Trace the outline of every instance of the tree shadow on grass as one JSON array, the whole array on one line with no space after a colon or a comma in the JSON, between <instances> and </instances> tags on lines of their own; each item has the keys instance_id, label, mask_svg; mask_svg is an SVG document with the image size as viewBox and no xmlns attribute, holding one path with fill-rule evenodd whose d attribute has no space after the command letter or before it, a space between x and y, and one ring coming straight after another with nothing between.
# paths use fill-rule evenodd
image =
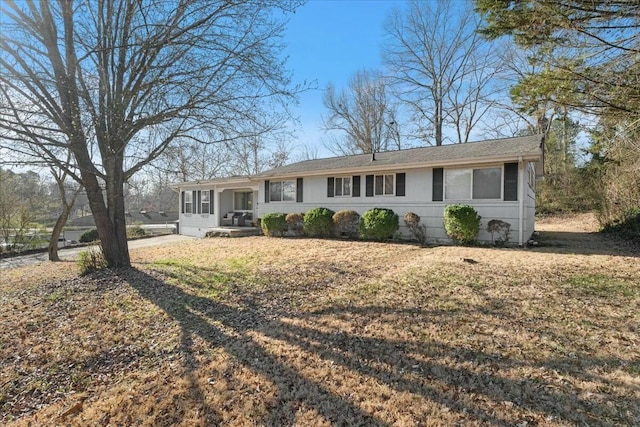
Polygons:
<instances>
[{"instance_id":1,"label":"tree shadow on grass","mask_svg":"<svg viewBox=\"0 0 640 427\"><path fill-rule=\"evenodd\" d=\"M272 355L247 334L252 331L261 329L261 325L270 321L249 310L241 310L209 299L188 294L179 288L140 271L132 270L128 278L130 285L138 291L141 296L155 304L181 325L183 336L195 334L215 347L221 347L241 364L273 382L278 390L279 399L268 420L261 420L271 425L293 425L294 421L289 398L293 398L304 403L335 425L353 425L384 426L388 424L356 407L346 397L336 395L322 385L307 379L293 368ZM189 340L182 340L183 351L189 353L192 349ZM234 333L230 334L211 322L220 322L225 328L230 328ZM194 394L202 395L201 391Z\"/></svg>"},{"instance_id":2,"label":"tree shadow on grass","mask_svg":"<svg viewBox=\"0 0 640 427\"><path fill-rule=\"evenodd\" d=\"M498 355L472 349L460 349L441 342L410 341L359 336L336 330L328 331L316 323L319 315L356 315L362 310L368 317L389 314L389 308L338 307L332 311L276 317L266 314L261 302L248 294L237 307L190 294L158 277L139 270L131 270L127 275L128 282L144 298L152 302L180 324L184 337L197 335L213 347L222 348L241 365L269 380L277 389L277 396L265 419L254 421L271 425L293 425L296 420L292 408L302 405L313 409L333 425L353 425L384 426L390 423L373 413L367 412L347 396L337 394L328 387L309 378L288 363L285 358L276 356L252 337L256 333L301 349L340 366L359 376L372 379L396 391L420 396L448 409L463 419L475 424L510 426L524 421L533 422L526 413L581 424L593 424L594 418L590 413L606 414L611 412L604 402L588 401L568 388L562 390L538 378L507 378L502 371L513 367L513 362ZM487 400L500 405L506 402L514 407L497 413L485 405ZM191 378L194 398L205 399L195 380ZM434 321L447 322L447 313L432 313ZM192 342L183 338L182 348L185 353L192 352ZM191 375L197 367L197 361L191 358ZM592 364L604 364L608 362L593 360ZM372 400L381 400L382 396L371 396ZM625 421L633 423L633 413ZM420 312L421 317L431 313ZM428 420L414 420L418 423Z\"/></svg>"}]
</instances>

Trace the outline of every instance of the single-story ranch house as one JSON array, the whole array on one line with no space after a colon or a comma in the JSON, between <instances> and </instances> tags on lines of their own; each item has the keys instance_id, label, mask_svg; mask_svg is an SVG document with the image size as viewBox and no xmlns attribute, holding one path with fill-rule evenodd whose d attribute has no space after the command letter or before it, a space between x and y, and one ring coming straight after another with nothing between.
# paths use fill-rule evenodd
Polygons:
<instances>
[{"instance_id":1,"label":"single-story ranch house","mask_svg":"<svg viewBox=\"0 0 640 427\"><path fill-rule=\"evenodd\" d=\"M276 212L288 213L299 212L303 213L314 207L325 207L335 211L350 209L362 214L373 207L390 208L401 217L400 233L409 236L401 218L408 212L419 214L431 241L444 243L449 240L443 227L443 213L446 205L461 203L473 205L483 219L478 240L490 242L493 236L486 230L488 221L496 219L510 224L510 241L522 245L528 241L534 230L535 212L535 182L542 169L543 136L535 135L523 137L490 140L460 144L427 147L302 161L277 168L252 176L221 178L205 181L174 183L173 188L180 192L179 234L203 237L209 229L226 225L249 226L267 213Z\"/></svg>"}]
</instances>

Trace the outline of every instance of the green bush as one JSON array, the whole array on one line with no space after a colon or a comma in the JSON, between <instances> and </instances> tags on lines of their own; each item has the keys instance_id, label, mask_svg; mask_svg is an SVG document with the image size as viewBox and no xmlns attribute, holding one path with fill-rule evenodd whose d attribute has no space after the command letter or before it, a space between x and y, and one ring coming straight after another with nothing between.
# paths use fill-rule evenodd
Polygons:
<instances>
[{"instance_id":1,"label":"green bush","mask_svg":"<svg viewBox=\"0 0 640 427\"><path fill-rule=\"evenodd\" d=\"M288 213L285 219L288 226L288 230L294 234L294 235L299 236L303 234L304 220L304 213Z\"/></svg>"},{"instance_id":2,"label":"green bush","mask_svg":"<svg viewBox=\"0 0 640 427\"><path fill-rule=\"evenodd\" d=\"M455 241L464 244L472 243L476 238L479 232L481 218L472 206L463 204L447 205L444 212L444 224L445 230L448 236Z\"/></svg>"},{"instance_id":3,"label":"green bush","mask_svg":"<svg viewBox=\"0 0 640 427\"><path fill-rule=\"evenodd\" d=\"M261 228L264 234L271 237L278 236L283 236L286 231L287 231L288 227L286 220L286 214L282 213L266 213L261 219Z\"/></svg>"},{"instance_id":4,"label":"green bush","mask_svg":"<svg viewBox=\"0 0 640 427\"><path fill-rule=\"evenodd\" d=\"M328 237L332 235L333 229L333 219L334 211L323 207L319 207L307 211L304 216L304 231L308 236L315 237Z\"/></svg>"},{"instance_id":5,"label":"green bush","mask_svg":"<svg viewBox=\"0 0 640 427\"><path fill-rule=\"evenodd\" d=\"M96 271L103 269L107 267L107 263L102 250L101 246L91 246L85 251L80 251L78 259L77 264L80 270L80 275L85 275L90 273Z\"/></svg>"},{"instance_id":6,"label":"green bush","mask_svg":"<svg viewBox=\"0 0 640 427\"><path fill-rule=\"evenodd\" d=\"M84 243L88 243L99 240L98 232L96 228L94 228L84 232L79 238L79 242Z\"/></svg>"},{"instance_id":7,"label":"green bush","mask_svg":"<svg viewBox=\"0 0 640 427\"><path fill-rule=\"evenodd\" d=\"M356 211L350 210L342 210L337 212L333 216L333 222L336 235L341 236L346 236L350 238L359 238L359 225L360 215Z\"/></svg>"},{"instance_id":8,"label":"green bush","mask_svg":"<svg viewBox=\"0 0 640 427\"><path fill-rule=\"evenodd\" d=\"M131 239L132 238L138 238L143 237L147 234L144 229L139 226L132 226L127 228L127 238Z\"/></svg>"},{"instance_id":9,"label":"green bush","mask_svg":"<svg viewBox=\"0 0 640 427\"><path fill-rule=\"evenodd\" d=\"M427 239L426 226L420 223L421 219L420 216L412 212L407 212L404 216L404 220L405 224L409 230L412 235L419 244L423 246L427 244Z\"/></svg>"},{"instance_id":10,"label":"green bush","mask_svg":"<svg viewBox=\"0 0 640 427\"><path fill-rule=\"evenodd\" d=\"M359 223L359 228L361 236L366 239L383 240L390 239L399 227L399 217L391 209L381 208L374 208L365 212L362 216Z\"/></svg>"}]
</instances>

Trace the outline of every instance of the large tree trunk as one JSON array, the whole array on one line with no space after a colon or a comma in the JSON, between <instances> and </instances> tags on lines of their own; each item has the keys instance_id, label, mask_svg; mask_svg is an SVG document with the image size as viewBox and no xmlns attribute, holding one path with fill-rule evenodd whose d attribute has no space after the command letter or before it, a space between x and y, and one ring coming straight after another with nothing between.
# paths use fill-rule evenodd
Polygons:
<instances>
[{"instance_id":1,"label":"large tree trunk","mask_svg":"<svg viewBox=\"0 0 640 427\"><path fill-rule=\"evenodd\" d=\"M124 199L124 186L123 157L117 155L107 159L105 163L107 174L110 178L107 182L106 191L109 223L112 227L112 233L109 237L115 242L109 242L117 248L117 261L113 264L107 260L110 267L130 267L130 261L126 231L126 223Z\"/></svg>"},{"instance_id":2,"label":"large tree trunk","mask_svg":"<svg viewBox=\"0 0 640 427\"><path fill-rule=\"evenodd\" d=\"M87 152L80 152L76 159L81 170L83 184L86 190L88 200L92 212L105 259L109 268L131 267L126 236L124 200L123 195L123 184L122 161L116 161L108 158L106 162L107 181L106 196L108 205L105 202L104 193L95 174L89 171L89 167L83 167L88 157Z\"/></svg>"}]
</instances>

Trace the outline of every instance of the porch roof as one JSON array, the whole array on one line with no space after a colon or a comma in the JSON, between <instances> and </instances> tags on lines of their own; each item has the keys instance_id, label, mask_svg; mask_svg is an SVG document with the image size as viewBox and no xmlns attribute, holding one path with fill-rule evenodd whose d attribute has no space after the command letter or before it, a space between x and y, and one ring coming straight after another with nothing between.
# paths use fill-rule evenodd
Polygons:
<instances>
[{"instance_id":1,"label":"porch roof","mask_svg":"<svg viewBox=\"0 0 640 427\"><path fill-rule=\"evenodd\" d=\"M258 183L252 180L247 176L234 176L230 177L215 178L208 180L199 180L195 181L174 183L169 185L169 187L176 191L183 189L218 189L222 190L227 189L247 189L258 190Z\"/></svg>"}]
</instances>

